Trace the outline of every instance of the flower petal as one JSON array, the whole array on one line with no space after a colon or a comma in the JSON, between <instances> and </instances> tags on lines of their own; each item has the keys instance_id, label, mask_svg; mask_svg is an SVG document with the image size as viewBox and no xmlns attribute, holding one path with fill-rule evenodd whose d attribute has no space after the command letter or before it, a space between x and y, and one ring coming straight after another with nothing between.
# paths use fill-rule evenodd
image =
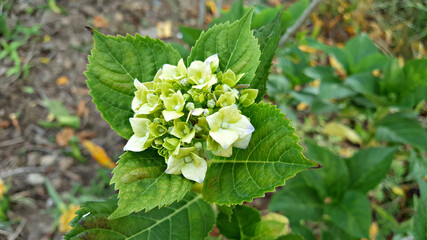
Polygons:
<instances>
[{"instance_id":1,"label":"flower petal","mask_svg":"<svg viewBox=\"0 0 427 240\"><path fill-rule=\"evenodd\" d=\"M241 139L246 138L246 136L250 135L255 129L252 125L249 120L246 116L242 115L241 119L235 123L231 124L230 124L229 128L233 130L238 132L240 140Z\"/></svg>"},{"instance_id":2,"label":"flower petal","mask_svg":"<svg viewBox=\"0 0 427 240\"><path fill-rule=\"evenodd\" d=\"M233 147L244 149L246 149L251 139L251 134L246 135L244 138L239 138L233 145Z\"/></svg>"},{"instance_id":3,"label":"flower petal","mask_svg":"<svg viewBox=\"0 0 427 240\"><path fill-rule=\"evenodd\" d=\"M214 132L212 131L209 132L210 136L218 143L220 144L223 149L227 149L239 138L239 134L236 131L225 129L220 128L219 130Z\"/></svg>"},{"instance_id":4,"label":"flower petal","mask_svg":"<svg viewBox=\"0 0 427 240\"><path fill-rule=\"evenodd\" d=\"M149 119L145 118L130 118L129 120L133 130L134 134L140 137L145 137L148 132L148 126L151 122Z\"/></svg>"},{"instance_id":5,"label":"flower petal","mask_svg":"<svg viewBox=\"0 0 427 240\"><path fill-rule=\"evenodd\" d=\"M194 159L192 162L187 163L183 166L181 170L184 177L191 180L201 183L203 182L206 174L207 168L207 164L205 160L204 159L200 159L197 165Z\"/></svg>"},{"instance_id":6,"label":"flower petal","mask_svg":"<svg viewBox=\"0 0 427 240\"><path fill-rule=\"evenodd\" d=\"M181 158L176 158L177 157L173 156L174 155L170 156L167 162L167 169L164 171L168 174L181 174L181 170L183 167L185 163L185 161Z\"/></svg>"},{"instance_id":7,"label":"flower petal","mask_svg":"<svg viewBox=\"0 0 427 240\"><path fill-rule=\"evenodd\" d=\"M140 152L145 150L148 147L144 147L145 144L148 138L149 134L146 135L142 137L140 137L135 134L132 136L122 150L127 151Z\"/></svg>"},{"instance_id":8,"label":"flower petal","mask_svg":"<svg viewBox=\"0 0 427 240\"><path fill-rule=\"evenodd\" d=\"M165 111L162 111L164 117L166 121L168 121L179 118L185 114L181 112L171 111L163 110Z\"/></svg>"}]
</instances>

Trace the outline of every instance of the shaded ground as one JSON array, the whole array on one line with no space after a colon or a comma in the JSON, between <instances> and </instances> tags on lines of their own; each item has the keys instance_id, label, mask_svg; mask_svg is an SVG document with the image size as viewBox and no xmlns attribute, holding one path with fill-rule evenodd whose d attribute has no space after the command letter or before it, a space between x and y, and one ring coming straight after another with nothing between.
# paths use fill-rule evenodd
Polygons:
<instances>
[{"instance_id":1,"label":"shaded ground","mask_svg":"<svg viewBox=\"0 0 427 240\"><path fill-rule=\"evenodd\" d=\"M60 194L71 190L73 183L81 183L87 185L99 166L90 156L88 152L83 151L84 156L89 160L89 164L82 164L62 153L70 147L62 147L54 140L61 128L43 128L37 123L41 120L49 120L49 113L42 100L47 99L61 101L71 114L80 116L81 127L75 130L75 134L86 134L95 143L103 147L114 161L120 155L125 142L103 121L91 100L85 82L84 72L88 53L92 46L92 37L84 26L94 26L94 20L104 27L99 31L109 34L137 33L157 37L156 23L160 21L172 20L172 37L176 36L178 23L193 26L197 25L198 13L198 0L156 0L134 1L130 0L118 1L110 0L86 1L78 0L56 2L65 11L63 15L52 11L43 0L26 1L18 0L13 2L8 21L9 28L19 22L25 26L41 23L40 35L31 37L28 43L19 49L20 59L33 65L27 78L11 76L5 78L5 73L12 63L4 58L0 65L0 176L10 188L9 193L13 198L34 199L29 205L14 201L9 212L9 219L26 219L20 231L17 221L0 234L0 239L6 239L7 235L21 239L61 239L61 233L58 233L52 225L54 221L52 214L53 202L50 198L42 180L47 177ZM68 84L58 85L56 80L62 76L68 77ZM16 236L12 236L12 232L16 231L20 232ZM33 93L27 89L35 89Z\"/></svg>"}]
</instances>

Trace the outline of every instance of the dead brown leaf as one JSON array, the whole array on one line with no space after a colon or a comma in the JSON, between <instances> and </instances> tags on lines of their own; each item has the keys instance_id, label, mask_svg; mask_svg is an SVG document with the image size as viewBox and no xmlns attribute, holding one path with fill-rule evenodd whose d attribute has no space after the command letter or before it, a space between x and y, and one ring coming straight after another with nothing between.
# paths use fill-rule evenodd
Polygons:
<instances>
[{"instance_id":1,"label":"dead brown leaf","mask_svg":"<svg viewBox=\"0 0 427 240\"><path fill-rule=\"evenodd\" d=\"M81 100L80 99L77 110L77 114L79 117L83 117L81 116L89 114L89 111L87 107L86 106L87 101Z\"/></svg>"},{"instance_id":2,"label":"dead brown leaf","mask_svg":"<svg viewBox=\"0 0 427 240\"><path fill-rule=\"evenodd\" d=\"M77 136L80 142L81 141L82 141L90 139L95 137L99 134L95 131L84 130L82 131L78 133L77 132Z\"/></svg>"},{"instance_id":3,"label":"dead brown leaf","mask_svg":"<svg viewBox=\"0 0 427 240\"><path fill-rule=\"evenodd\" d=\"M4 129L9 127L10 125L10 121L8 120L0 120L0 129Z\"/></svg>"},{"instance_id":4,"label":"dead brown leaf","mask_svg":"<svg viewBox=\"0 0 427 240\"><path fill-rule=\"evenodd\" d=\"M103 17L105 16L99 15L98 15L94 17L93 22L95 27L99 28L103 28L108 26L108 21Z\"/></svg>"},{"instance_id":5,"label":"dead brown leaf","mask_svg":"<svg viewBox=\"0 0 427 240\"><path fill-rule=\"evenodd\" d=\"M67 146L70 140L74 135L74 131L70 128L67 127L60 131L56 136L56 141L58 144L58 145L63 147Z\"/></svg>"},{"instance_id":6,"label":"dead brown leaf","mask_svg":"<svg viewBox=\"0 0 427 240\"><path fill-rule=\"evenodd\" d=\"M21 130L19 122L17 118L17 115L15 113L11 113L9 116L10 121L11 119L12 124L16 130L16 131L20 132Z\"/></svg>"}]
</instances>

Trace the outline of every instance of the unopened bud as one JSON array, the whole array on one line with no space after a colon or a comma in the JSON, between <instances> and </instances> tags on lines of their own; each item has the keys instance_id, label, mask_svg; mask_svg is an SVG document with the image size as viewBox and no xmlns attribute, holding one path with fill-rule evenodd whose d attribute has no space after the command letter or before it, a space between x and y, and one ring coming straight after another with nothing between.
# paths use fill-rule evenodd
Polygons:
<instances>
[{"instance_id":1,"label":"unopened bud","mask_svg":"<svg viewBox=\"0 0 427 240\"><path fill-rule=\"evenodd\" d=\"M186 108L189 112L190 111L195 109L195 106L193 102L190 102L186 104Z\"/></svg>"},{"instance_id":2,"label":"unopened bud","mask_svg":"<svg viewBox=\"0 0 427 240\"><path fill-rule=\"evenodd\" d=\"M207 104L208 108L214 108L215 106L215 101L212 99L208 101Z\"/></svg>"},{"instance_id":3,"label":"unopened bud","mask_svg":"<svg viewBox=\"0 0 427 240\"><path fill-rule=\"evenodd\" d=\"M184 95L183 93L183 97L186 102L189 98L190 99L191 96L189 94L185 93Z\"/></svg>"},{"instance_id":4,"label":"unopened bud","mask_svg":"<svg viewBox=\"0 0 427 240\"><path fill-rule=\"evenodd\" d=\"M210 112L209 111L208 109L204 109L203 114L204 116L208 116Z\"/></svg>"},{"instance_id":5,"label":"unopened bud","mask_svg":"<svg viewBox=\"0 0 427 240\"><path fill-rule=\"evenodd\" d=\"M195 125L194 128L196 132L201 132L203 130L199 125Z\"/></svg>"},{"instance_id":6,"label":"unopened bud","mask_svg":"<svg viewBox=\"0 0 427 240\"><path fill-rule=\"evenodd\" d=\"M196 142L194 146L198 149L202 149L203 145L202 147L202 143L198 142Z\"/></svg>"}]
</instances>

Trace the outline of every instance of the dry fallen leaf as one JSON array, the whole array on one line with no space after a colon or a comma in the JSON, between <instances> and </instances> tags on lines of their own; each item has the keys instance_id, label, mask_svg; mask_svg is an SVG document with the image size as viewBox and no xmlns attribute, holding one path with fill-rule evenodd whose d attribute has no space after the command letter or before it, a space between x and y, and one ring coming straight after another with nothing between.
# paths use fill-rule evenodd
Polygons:
<instances>
[{"instance_id":1,"label":"dry fallen leaf","mask_svg":"<svg viewBox=\"0 0 427 240\"><path fill-rule=\"evenodd\" d=\"M66 76L61 76L56 80L56 84L59 86L63 85L67 85L68 83L68 77Z\"/></svg>"},{"instance_id":2,"label":"dry fallen leaf","mask_svg":"<svg viewBox=\"0 0 427 240\"><path fill-rule=\"evenodd\" d=\"M77 116L81 117L85 114L86 116L89 112L88 108L86 106L87 101L81 100L80 100L78 105L77 112Z\"/></svg>"},{"instance_id":3,"label":"dry fallen leaf","mask_svg":"<svg viewBox=\"0 0 427 240\"><path fill-rule=\"evenodd\" d=\"M17 118L17 115L15 113L11 113L9 116L10 121L11 119L12 124L16 130L16 131L20 132L21 130L19 122Z\"/></svg>"},{"instance_id":4,"label":"dry fallen leaf","mask_svg":"<svg viewBox=\"0 0 427 240\"><path fill-rule=\"evenodd\" d=\"M74 135L74 131L71 128L67 127L60 131L56 136L56 141L58 144L58 145L63 147L68 145L68 144L70 140Z\"/></svg>"},{"instance_id":5,"label":"dry fallen leaf","mask_svg":"<svg viewBox=\"0 0 427 240\"><path fill-rule=\"evenodd\" d=\"M4 129L10 126L10 121L8 120L0 120L0 129Z\"/></svg>"},{"instance_id":6,"label":"dry fallen leaf","mask_svg":"<svg viewBox=\"0 0 427 240\"><path fill-rule=\"evenodd\" d=\"M50 62L50 58L45 57L41 57L40 60L40 62L44 64L48 64Z\"/></svg>"},{"instance_id":7,"label":"dry fallen leaf","mask_svg":"<svg viewBox=\"0 0 427 240\"><path fill-rule=\"evenodd\" d=\"M372 222L371 227L370 225L369 235L369 239L371 240L375 240L376 238L376 236L379 230L378 224L376 222Z\"/></svg>"},{"instance_id":8,"label":"dry fallen leaf","mask_svg":"<svg viewBox=\"0 0 427 240\"><path fill-rule=\"evenodd\" d=\"M94 17L93 22L95 27L100 28L107 27L108 25L108 21L103 17L105 16L99 15L98 15Z\"/></svg>"},{"instance_id":9,"label":"dry fallen leaf","mask_svg":"<svg viewBox=\"0 0 427 240\"><path fill-rule=\"evenodd\" d=\"M63 233L66 233L73 229L72 228L69 224L71 221L71 220L75 218L76 216L75 212L80 209L80 206L74 204L70 204L67 210L62 213L59 220L59 231Z\"/></svg>"},{"instance_id":10,"label":"dry fallen leaf","mask_svg":"<svg viewBox=\"0 0 427 240\"><path fill-rule=\"evenodd\" d=\"M168 21L163 21L157 22L156 29L157 27L157 34L159 38L167 38L171 37L172 33L172 21L170 20L166 20Z\"/></svg>"},{"instance_id":11,"label":"dry fallen leaf","mask_svg":"<svg viewBox=\"0 0 427 240\"><path fill-rule=\"evenodd\" d=\"M322 132L326 135L331 136L336 136L341 137L348 140L353 143L361 145L362 144L362 140L356 132L352 129L340 123L334 122L330 122L325 125Z\"/></svg>"},{"instance_id":12,"label":"dry fallen leaf","mask_svg":"<svg viewBox=\"0 0 427 240\"><path fill-rule=\"evenodd\" d=\"M280 5L281 5L281 0L268 0L269 5L274 7Z\"/></svg>"},{"instance_id":13,"label":"dry fallen leaf","mask_svg":"<svg viewBox=\"0 0 427 240\"><path fill-rule=\"evenodd\" d=\"M107 167L112 169L113 168L117 165L113 162L111 160L106 153L104 149L100 146L99 146L88 140L85 140L82 142L84 147L90 152L92 156L97 162L103 166Z\"/></svg>"},{"instance_id":14,"label":"dry fallen leaf","mask_svg":"<svg viewBox=\"0 0 427 240\"><path fill-rule=\"evenodd\" d=\"M316 88L318 88L320 85L320 79L317 79L309 83L310 86Z\"/></svg>"},{"instance_id":15,"label":"dry fallen leaf","mask_svg":"<svg viewBox=\"0 0 427 240\"><path fill-rule=\"evenodd\" d=\"M329 60L331 67L335 69L335 73L342 79L345 79L346 77L346 71L343 66L339 63L335 57L331 56L329 56Z\"/></svg>"},{"instance_id":16,"label":"dry fallen leaf","mask_svg":"<svg viewBox=\"0 0 427 240\"><path fill-rule=\"evenodd\" d=\"M77 132L77 136L80 142L81 141L87 140L93 138L97 136L97 132L96 131L92 131L84 130L82 131L78 133Z\"/></svg>"},{"instance_id":17,"label":"dry fallen leaf","mask_svg":"<svg viewBox=\"0 0 427 240\"><path fill-rule=\"evenodd\" d=\"M0 179L0 200L7 191L7 189L2 179Z\"/></svg>"}]
</instances>

